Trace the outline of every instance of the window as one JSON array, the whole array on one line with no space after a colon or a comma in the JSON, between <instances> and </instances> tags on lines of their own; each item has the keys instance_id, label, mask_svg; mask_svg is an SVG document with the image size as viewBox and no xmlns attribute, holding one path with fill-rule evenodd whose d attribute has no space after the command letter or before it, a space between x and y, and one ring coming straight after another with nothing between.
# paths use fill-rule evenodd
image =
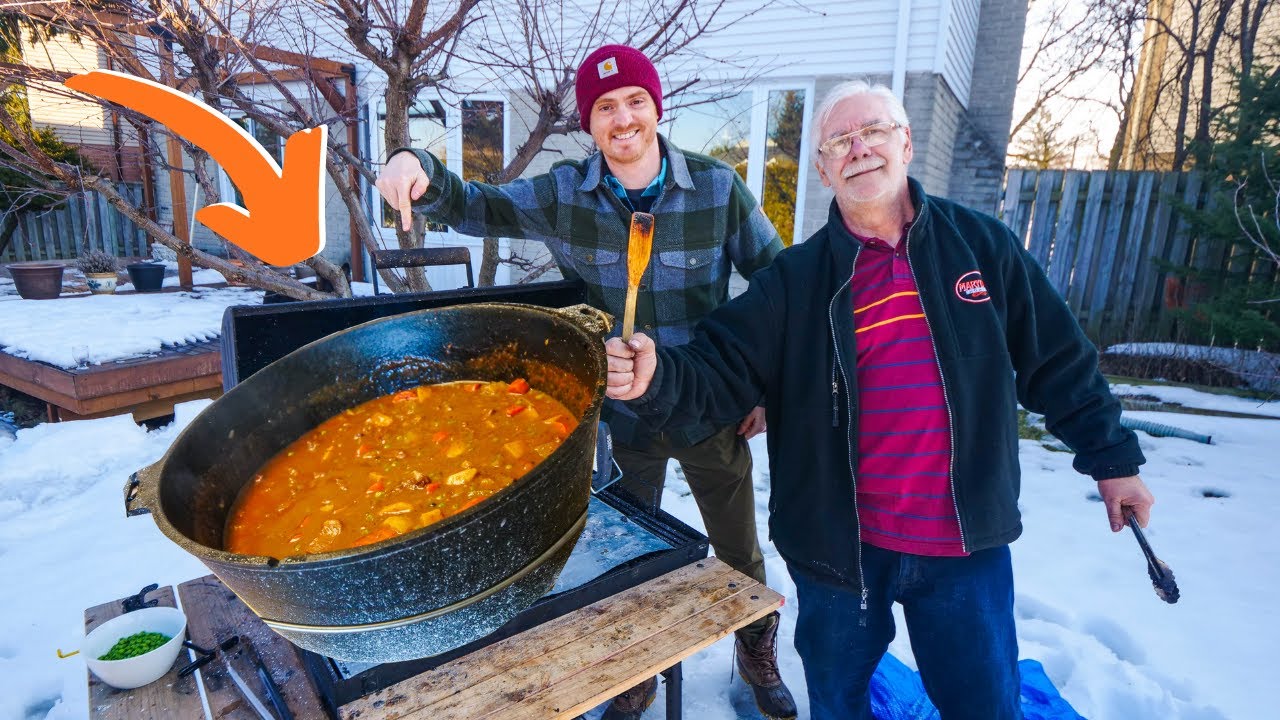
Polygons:
<instances>
[{"instance_id":1,"label":"window","mask_svg":"<svg viewBox=\"0 0 1280 720\"><path fill-rule=\"evenodd\" d=\"M808 165L803 159L808 140L805 130L806 120L811 113L812 88L784 86L751 88L731 95L691 94L680 98L681 106L665 123L664 132L679 148L708 155L731 165L742 177L787 246L802 236L796 208L802 208Z\"/></svg>"},{"instance_id":2,"label":"window","mask_svg":"<svg viewBox=\"0 0 1280 720\"><path fill-rule=\"evenodd\" d=\"M276 134L258 122L248 117L233 118L233 121L251 135L278 164L283 168L284 148L284 138ZM231 201L243 207L244 201L242 194L228 175L220 167L219 172L219 188L224 201Z\"/></svg>"},{"instance_id":3,"label":"window","mask_svg":"<svg viewBox=\"0 0 1280 720\"><path fill-rule=\"evenodd\" d=\"M507 105L504 97L491 95L440 96L424 90L411 110L409 132L411 147L430 151L452 172L466 180L493 181L507 164ZM482 255L481 239L460 235L443 224L427 223L424 241L425 247L465 246L472 252L473 268L479 269ZM383 99L375 98L369 104L371 157L380 164L392 148L384 147L385 110ZM371 187L370 201L382 207L382 220L376 228L382 247L396 247L395 230L400 219L382 199L377 190ZM458 287L465 283L465 272L459 267L427 268L427 278L436 289ZM510 280L510 271L507 265L499 265L494 282L502 285ZM508 240L499 238L499 255L506 256L509 252ZM380 172L380 165L374 165L374 173Z\"/></svg>"},{"instance_id":4,"label":"window","mask_svg":"<svg viewBox=\"0 0 1280 720\"><path fill-rule=\"evenodd\" d=\"M769 91L763 186L760 200L766 214L777 230L785 245L791 245L796 231L796 215L801 157L801 144L805 113L805 92L801 90Z\"/></svg>"},{"instance_id":5,"label":"window","mask_svg":"<svg viewBox=\"0 0 1280 720\"><path fill-rule=\"evenodd\" d=\"M504 110L502 101L482 100L464 100L461 109L462 139L462 178L469 181L493 182L505 166L504 139Z\"/></svg>"},{"instance_id":6,"label":"window","mask_svg":"<svg viewBox=\"0 0 1280 720\"><path fill-rule=\"evenodd\" d=\"M676 112L666 131L667 135L677 147L713 157L735 168L745 180L747 174L750 140L752 94L748 92L725 97L718 97L704 94L688 96L682 99L683 107Z\"/></svg>"}]
</instances>

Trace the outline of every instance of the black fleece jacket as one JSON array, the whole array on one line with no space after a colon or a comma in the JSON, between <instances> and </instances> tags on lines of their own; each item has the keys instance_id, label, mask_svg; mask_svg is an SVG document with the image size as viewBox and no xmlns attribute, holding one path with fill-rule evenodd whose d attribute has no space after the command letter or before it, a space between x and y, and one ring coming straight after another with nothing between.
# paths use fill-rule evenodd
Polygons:
<instances>
[{"instance_id":1,"label":"black fleece jacket","mask_svg":"<svg viewBox=\"0 0 1280 720\"><path fill-rule=\"evenodd\" d=\"M1097 368L1097 354L1059 294L1006 225L991 217L924 193L918 181L908 181L916 215L904 243L932 335L943 380L952 441L951 483L965 549L971 552L1010 543L1020 535L1017 404L1046 416L1046 428L1075 451L1074 468L1098 480L1135 474L1144 460L1134 433L1119 426L1120 407ZM660 349L657 372L648 391L630 405L654 424L734 423L766 396L771 484L769 534L786 560L839 581L861 583L859 531L856 508L857 428L856 347L849 285L860 243L847 231L833 200L827 225L803 243L783 251L771 265L753 275L748 290L703 320L690 344Z\"/></svg>"}]
</instances>

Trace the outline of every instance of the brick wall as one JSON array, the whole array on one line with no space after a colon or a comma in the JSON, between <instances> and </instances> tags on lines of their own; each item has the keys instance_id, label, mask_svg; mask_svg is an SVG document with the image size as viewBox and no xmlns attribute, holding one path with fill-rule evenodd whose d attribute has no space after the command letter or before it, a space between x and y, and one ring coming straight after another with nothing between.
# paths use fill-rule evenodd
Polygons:
<instances>
[{"instance_id":1,"label":"brick wall","mask_svg":"<svg viewBox=\"0 0 1280 720\"><path fill-rule=\"evenodd\" d=\"M960 120L957 130L948 196L957 201L993 215L997 207L1011 120L1025 26L1027 6L1026 0L982 0L975 58L968 110Z\"/></svg>"}]
</instances>

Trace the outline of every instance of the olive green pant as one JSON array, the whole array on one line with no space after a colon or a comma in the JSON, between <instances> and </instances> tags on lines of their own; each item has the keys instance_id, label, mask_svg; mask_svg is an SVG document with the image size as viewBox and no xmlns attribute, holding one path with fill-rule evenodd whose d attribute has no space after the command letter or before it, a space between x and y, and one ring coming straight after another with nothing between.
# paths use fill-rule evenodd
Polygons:
<instances>
[{"instance_id":1,"label":"olive green pant","mask_svg":"<svg viewBox=\"0 0 1280 720\"><path fill-rule=\"evenodd\" d=\"M752 457L746 440L737 434L735 426L728 426L702 442L686 448L674 448L665 434L655 435L648 446L642 450L618 444L614 446L614 456L623 474L617 485L641 501L644 506L656 510L660 505L668 461L674 459L679 462L704 522L709 540L717 557L733 568L765 584L765 570L757 532L752 476Z\"/></svg>"}]
</instances>

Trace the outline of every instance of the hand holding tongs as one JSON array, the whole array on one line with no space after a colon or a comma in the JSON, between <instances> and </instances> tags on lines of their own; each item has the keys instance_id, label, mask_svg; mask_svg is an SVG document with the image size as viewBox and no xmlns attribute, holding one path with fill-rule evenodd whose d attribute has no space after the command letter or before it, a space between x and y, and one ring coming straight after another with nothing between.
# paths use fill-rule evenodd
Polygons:
<instances>
[{"instance_id":1,"label":"hand holding tongs","mask_svg":"<svg viewBox=\"0 0 1280 720\"><path fill-rule=\"evenodd\" d=\"M1132 530L1146 558L1148 566L1148 573L1158 597L1168 603L1172 604L1177 602L1180 597L1180 592L1173 573L1169 566L1156 556L1133 514L1127 512L1127 523Z\"/></svg>"}]
</instances>

